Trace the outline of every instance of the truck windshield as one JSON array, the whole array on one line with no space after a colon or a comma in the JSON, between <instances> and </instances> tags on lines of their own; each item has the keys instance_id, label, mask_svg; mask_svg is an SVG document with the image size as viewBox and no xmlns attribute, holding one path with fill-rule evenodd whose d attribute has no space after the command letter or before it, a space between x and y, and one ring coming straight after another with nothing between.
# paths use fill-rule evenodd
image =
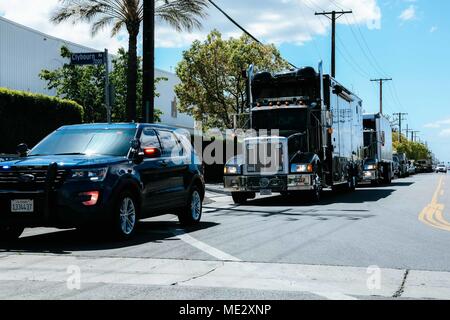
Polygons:
<instances>
[{"instance_id":1,"label":"truck windshield","mask_svg":"<svg viewBox=\"0 0 450 320\"><path fill-rule=\"evenodd\" d=\"M135 137L136 129L112 129L108 130L104 129L71 129L69 130L62 130L54 132L37 145L28 156L64 155L99 155L126 156L130 148L130 141Z\"/></svg>"},{"instance_id":2,"label":"truck windshield","mask_svg":"<svg viewBox=\"0 0 450 320\"><path fill-rule=\"evenodd\" d=\"M258 130L264 129L271 130L291 130L295 131L300 132L306 131L307 127L307 112L306 108L293 108L289 109L285 108L283 109L276 109L256 111L253 112L253 129Z\"/></svg>"}]
</instances>

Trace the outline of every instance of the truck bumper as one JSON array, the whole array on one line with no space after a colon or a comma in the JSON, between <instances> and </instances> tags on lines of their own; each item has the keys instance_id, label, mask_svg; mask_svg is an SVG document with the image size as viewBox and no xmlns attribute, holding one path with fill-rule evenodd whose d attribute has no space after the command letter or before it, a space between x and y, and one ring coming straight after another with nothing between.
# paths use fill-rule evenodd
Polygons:
<instances>
[{"instance_id":1,"label":"truck bumper","mask_svg":"<svg viewBox=\"0 0 450 320\"><path fill-rule=\"evenodd\" d=\"M224 176L224 190L231 192L259 192L262 190L270 190L273 192L306 191L314 190L316 184L315 175L309 174L299 174L297 175L288 175L266 176Z\"/></svg>"}]
</instances>

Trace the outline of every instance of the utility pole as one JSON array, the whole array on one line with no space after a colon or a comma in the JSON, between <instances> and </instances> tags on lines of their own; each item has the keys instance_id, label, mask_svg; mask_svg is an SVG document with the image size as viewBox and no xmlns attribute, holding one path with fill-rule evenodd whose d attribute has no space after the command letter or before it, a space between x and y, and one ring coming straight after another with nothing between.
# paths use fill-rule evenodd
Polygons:
<instances>
[{"instance_id":1,"label":"utility pole","mask_svg":"<svg viewBox=\"0 0 450 320\"><path fill-rule=\"evenodd\" d=\"M409 136L410 131L412 134L413 130L414 129L409 129L409 125L407 125L406 134L407 139ZM411 142L413 140L413 136L411 134Z\"/></svg>"},{"instance_id":2,"label":"utility pole","mask_svg":"<svg viewBox=\"0 0 450 320\"><path fill-rule=\"evenodd\" d=\"M422 131L414 131L410 132L412 133L412 139L413 137L412 141L414 142L417 142L417 134L421 132Z\"/></svg>"},{"instance_id":3,"label":"utility pole","mask_svg":"<svg viewBox=\"0 0 450 320\"><path fill-rule=\"evenodd\" d=\"M403 118L403 116L409 115L407 114L409 113L395 113L392 115L397 116L398 116L399 130L399 135L398 140L401 144L402 127L402 121L407 119Z\"/></svg>"},{"instance_id":4,"label":"utility pole","mask_svg":"<svg viewBox=\"0 0 450 320\"><path fill-rule=\"evenodd\" d=\"M149 123L154 123L154 86L155 72L154 65L155 57L154 53L155 43L155 0L144 0L143 3L143 77L142 100L142 121Z\"/></svg>"},{"instance_id":5,"label":"utility pole","mask_svg":"<svg viewBox=\"0 0 450 320\"><path fill-rule=\"evenodd\" d=\"M350 14L354 12L350 11L332 11L330 12L322 12L320 13L316 12L315 15L317 16L321 15L325 16L331 20L332 24L332 43L331 47L332 51L331 56L331 76L334 78L336 75L336 43L335 39L336 33L336 20L340 18L342 16L346 14Z\"/></svg>"},{"instance_id":6,"label":"utility pole","mask_svg":"<svg viewBox=\"0 0 450 320\"><path fill-rule=\"evenodd\" d=\"M390 78L388 79L372 79L369 81L375 82L379 82L380 88L380 114L383 114L383 83L387 81L391 81L394 79Z\"/></svg>"}]
</instances>

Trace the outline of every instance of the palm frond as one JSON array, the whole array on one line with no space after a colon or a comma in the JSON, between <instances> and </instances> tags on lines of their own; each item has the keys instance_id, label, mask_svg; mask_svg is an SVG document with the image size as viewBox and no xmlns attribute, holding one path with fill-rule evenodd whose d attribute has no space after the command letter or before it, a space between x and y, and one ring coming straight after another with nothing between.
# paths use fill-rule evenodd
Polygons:
<instances>
[{"instance_id":1,"label":"palm frond","mask_svg":"<svg viewBox=\"0 0 450 320\"><path fill-rule=\"evenodd\" d=\"M205 9L208 7L208 0L160 0L155 10L156 17L168 23L178 31L184 30L191 31L195 28L199 28L201 25L201 19L206 17Z\"/></svg>"}]
</instances>

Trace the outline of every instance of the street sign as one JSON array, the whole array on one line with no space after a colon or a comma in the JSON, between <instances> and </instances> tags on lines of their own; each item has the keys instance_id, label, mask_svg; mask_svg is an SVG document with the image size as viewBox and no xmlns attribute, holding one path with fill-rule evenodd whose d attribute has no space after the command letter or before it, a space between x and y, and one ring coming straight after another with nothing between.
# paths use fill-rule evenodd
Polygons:
<instances>
[{"instance_id":1,"label":"street sign","mask_svg":"<svg viewBox=\"0 0 450 320\"><path fill-rule=\"evenodd\" d=\"M71 56L71 64L74 65L100 65L105 63L105 53L103 52L96 52L94 53L73 53Z\"/></svg>"}]
</instances>

